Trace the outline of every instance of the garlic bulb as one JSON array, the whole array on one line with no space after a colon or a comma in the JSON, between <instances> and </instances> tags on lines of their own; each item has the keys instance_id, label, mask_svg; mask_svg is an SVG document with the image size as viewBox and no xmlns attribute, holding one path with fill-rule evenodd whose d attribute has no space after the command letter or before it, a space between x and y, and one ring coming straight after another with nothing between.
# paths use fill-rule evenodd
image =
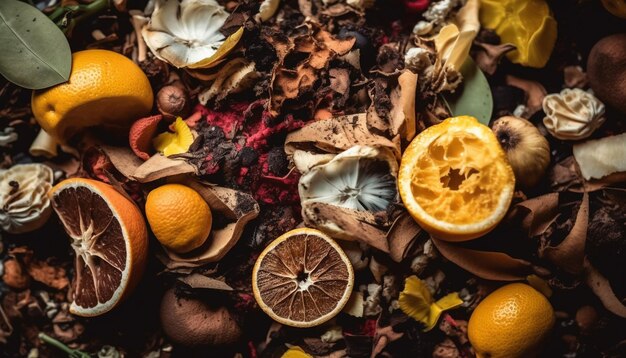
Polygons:
<instances>
[{"instance_id":1,"label":"garlic bulb","mask_svg":"<svg viewBox=\"0 0 626 358\"><path fill-rule=\"evenodd\" d=\"M594 95L577 88L572 89L565 89L558 93L547 95L543 101L543 109L546 114L543 122L550 134L559 139L566 140L579 140L590 136L604 121L605 106Z\"/></svg>"},{"instance_id":2,"label":"garlic bulb","mask_svg":"<svg viewBox=\"0 0 626 358\"><path fill-rule=\"evenodd\" d=\"M385 210L395 199L397 195L395 173L397 173L397 163L390 151L364 146L354 146L338 155L326 164L315 167L301 177L299 184L299 193L303 208L307 202L320 202L359 211L369 211L373 212Z\"/></svg>"},{"instance_id":3,"label":"garlic bulb","mask_svg":"<svg viewBox=\"0 0 626 358\"><path fill-rule=\"evenodd\" d=\"M226 38L220 31L229 15L215 0L157 0L149 24L142 29L143 38L154 55L158 58L180 68L194 64L213 56L224 42Z\"/></svg>"},{"instance_id":4,"label":"garlic bulb","mask_svg":"<svg viewBox=\"0 0 626 358\"><path fill-rule=\"evenodd\" d=\"M53 170L44 164L25 164L23 165L16 165L7 170L0 172L0 224L3 230L12 233L22 233L32 231L42 226L49 218L51 211L50 201L47 195L52 186L53 180Z\"/></svg>"}]
</instances>

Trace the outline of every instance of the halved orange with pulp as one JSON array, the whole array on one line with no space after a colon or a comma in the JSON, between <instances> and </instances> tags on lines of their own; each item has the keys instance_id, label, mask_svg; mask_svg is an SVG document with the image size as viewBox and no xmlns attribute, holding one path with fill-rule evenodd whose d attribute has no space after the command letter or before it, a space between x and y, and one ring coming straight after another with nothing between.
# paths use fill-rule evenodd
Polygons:
<instances>
[{"instance_id":1,"label":"halved orange with pulp","mask_svg":"<svg viewBox=\"0 0 626 358\"><path fill-rule=\"evenodd\" d=\"M403 153L398 178L399 192L406 208L412 216L421 226L435 237L446 241L465 241L484 235L495 227L505 215L510 205L515 185L515 177L504 152L491 129L469 116L461 116L446 119L441 123L428 128L415 137Z\"/></svg>"}]
</instances>

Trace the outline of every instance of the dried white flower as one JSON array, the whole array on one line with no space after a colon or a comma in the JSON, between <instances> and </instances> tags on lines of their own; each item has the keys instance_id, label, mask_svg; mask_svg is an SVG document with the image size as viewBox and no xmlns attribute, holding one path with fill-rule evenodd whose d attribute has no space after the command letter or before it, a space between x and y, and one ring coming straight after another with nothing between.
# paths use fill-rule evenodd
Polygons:
<instances>
[{"instance_id":1,"label":"dried white flower","mask_svg":"<svg viewBox=\"0 0 626 358\"><path fill-rule=\"evenodd\" d=\"M153 54L160 59L180 68L194 64L213 56L224 42L226 38L220 31L229 15L220 4L213 0L157 0L149 24L142 29L143 38Z\"/></svg>"},{"instance_id":2,"label":"dried white flower","mask_svg":"<svg viewBox=\"0 0 626 358\"><path fill-rule=\"evenodd\" d=\"M53 170L47 166L42 164L25 164L14 166L7 170L0 172L0 226L6 231L12 233L22 233L32 231L42 226L48 219L51 213L50 201L47 195L52 186L53 180Z\"/></svg>"},{"instance_id":3,"label":"dried white flower","mask_svg":"<svg viewBox=\"0 0 626 358\"><path fill-rule=\"evenodd\" d=\"M325 164L315 167L301 177L299 184L299 193L303 207L308 202L321 202L355 210L375 212L385 210L390 203L394 201L397 195L396 182L394 174L397 173L397 162L393 156L388 150L362 146L355 146L341 153Z\"/></svg>"},{"instance_id":4,"label":"dried white flower","mask_svg":"<svg viewBox=\"0 0 626 358\"><path fill-rule=\"evenodd\" d=\"M322 342L329 343L335 343L343 339L343 334L342 327L337 325L331 327L320 337Z\"/></svg>"},{"instance_id":5,"label":"dried white flower","mask_svg":"<svg viewBox=\"0 0 626 358\"><path fill-rule=\"evenodd\" d=\"M546 115L543 122L550 134L559 139L566 140L580 140L588 137L605 121L605 108L604 104L591 94L578 88L572 89L565 89L558 93L547 95L543 100L543 109Z\"/></svg>"}]
</instances>

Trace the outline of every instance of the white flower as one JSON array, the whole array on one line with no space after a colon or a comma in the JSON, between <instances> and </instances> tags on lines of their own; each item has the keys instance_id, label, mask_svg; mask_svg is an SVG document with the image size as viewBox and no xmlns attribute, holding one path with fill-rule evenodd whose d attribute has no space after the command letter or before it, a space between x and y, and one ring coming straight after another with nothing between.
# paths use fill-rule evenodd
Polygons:
<instances>
[{"instance_id":1,"label":"white flower","mask_svg":"<svg viewBox=\"0 0 626 358\"><path fill-rule=\"evenodd\" d=\"M23 165L16 165L7 170L0 172L0 226L6 231L12 233L22 233L35 230L43 225L49 218L51 211L50 201L47 195L52 186L53 180L53 170L44 164L25 164Z\"/></svg>"},{"instance_id":2,"label":"white flower","mask_svg":"<svg viewBox=\"0 0 626 358\"><path fill-rule=\"evenodd\" d=\"M604 114L605 110L604 104L591 94L575 87L574 89L564 89L560 93L550 94L545 97L543 101L543 109L546 114L543 122L548 132L558 139L567 140L579 140L589 137L605 120Z\"/></svg>"},{"instance_id":3,"label":"white flower","mask_svg":"<svg viewBox=\"0 0 626 358\"><path fill-rule=\"evenodd\" d=\"M153 54L160 59L180 68L197 63L214 55L227 38L219 31L222 27L229 15L215 0L157 0L149 24L142 29L143 38Z\"/></svg>"},{"instance_id":4,"label":"white flower","mask_svg":"<svg viewBox=\"0 0 626 358\"><path fill-rule=\"evenodd\" d=\"M355 210L376 212L386 210L389 205L397 197L396 181L393 173L397 172L397 163L391 154L384 150L365 146L355 146L341 153L325 164L315 167L301 177L299 184L299 193L303 206L308 202L320 202Z\"/></svg>"}]
</instances>

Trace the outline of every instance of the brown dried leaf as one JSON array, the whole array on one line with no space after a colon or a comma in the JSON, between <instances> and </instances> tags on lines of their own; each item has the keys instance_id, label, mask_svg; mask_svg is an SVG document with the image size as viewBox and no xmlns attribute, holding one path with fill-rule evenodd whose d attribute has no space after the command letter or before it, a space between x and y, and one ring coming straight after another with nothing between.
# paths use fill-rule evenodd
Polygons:
<instances>
[{"instance_id":1,"label":"brown dried leaf","mask_svg":"<svg viewBox=\"0 0 626 358\"><path fill-rule=\"evenodd\" d=\"M390 115L391 131L393 136L400 134L404 140L410 141L415 136L416 132L415 99L418 78L416 74L408 70L403 70L401 74L398 78L398 85L394 89L390 95L392 106Z\"/></svg>"},{"instance_id":2,"label":"brown dried leaf","mask_svg":"<svg viewBox=\"0 0 626 358\"><path fill-rule=\"evenodd\" d=\"M490 75L494 74L501 59L507 53L516 49L514 45L509 43L496 45L477 41L473 43L480 49L476 52L475 59L476 63L482 71Z\"/></svg>"},{"instance_id":3,"label":"brown dried leaf","mask_svg":"<svg viewBox=\"0 0 626 358\"><path fill-rule=\"evenodd\" d=\"M214 228L205 243L200 247L186 254L178 254L165 249L167 257L165 264L170 269L182 267L195 267L221 260L240 238L247 223L258 216L260 210L258 204L251 195L226 188L210 185L195 179L186 178L177 180L194 189L206 200L215 216L220 216L230 221L224 228Z\"/></svg>"},{"instance_id":4,"label":"brown dried leaf","mask_svg":"<svg viewBox=\"0 0 626 358\"><path fill-rule=\"evenodd\" d=\"M430 237L415 221L408 213L404 212L395 220L387 234L387 238L390 250L390 256L395 262L400 262L413 252L413 248L417 245L422 244Z\"/></svg>"},{"instance_id":5,"label":"brown dried leaf","mask_svg":"<svg viewBox=\"0 0 626 358\"><path fill-rule=\"evenodd\" d=\"M197 273L192 274L188 275L178 278L178 280L188 285L192 288L199 289L209 289L225 291L233 291L234 289L222 280L213 278Z\"/></svg>"},{"instance_id":6,"label":"brown dried leaf","mask_svg":"<svg viewBox=\"0 0 626 358\"><path fill-rule=\"evenodd\" d=\"M517 87L525 91L527 97L526 104L527 110L522 117L529 118L538 111L542 109L543 100L547 94L545 87L540 83L535 81L523 79L510 75L506 75L506 83L512 86Z\"/></svg>"},{"instance_id":7,"label":"brown dried leaf","mask_svg":"<svg viewBox=\"0 0 626 358\"><path fill-rule=\"evenodd\" d=\"M0 307L0 344L6 344L7 342L7 338L11 336L13 332L13 327L9 319L2 306L1 304Z\"/></svg>"},{"instance_id":8,"label":"brown dried leaf","mask_svg":"<svg viewBox=\"0 0 626 358\"><path fill-rule=\"evenodd\" d=\"M598 270L593 267L589 261L585 258L584 262L584 266L586 274L586 282L587 284L600 300L606 309L615 314L626 319L626 307L616 296L609 282Z\"/></svg>"},{"instance_id":9,"label":"brown dried leaf","mask_svg":"<svg viewBox=\"0 0 626 358\"><path fill-rule=\"evenodd\" d=\"M558 193L550 193L545 195L530 199L517 204L515 206L508 216L509 218L515 216L522 215L522 226L529 237L534 237L542 234L554 221L558 215L558 201L559 197ZM524 210L526 213L520 213L520 210Z\"/></svg>"},{"instance_id":10,"label":"brown dried leaf","mask_svg":"<svg viewBox=\"0 0 626 358\"><path fill-rule=\"evenodd\" d=\"M34 260L28 263L27 268L29 275L35 280L57 290L62 290L70 285L65 269L57 265L52 265L44 261Z\"/></svg>"},{"instance_id":11,"label":"brown dried leaf","mask_svg":"<svg viewBox=\"0 0 626 358\"><path fill-rule=\"evenodd\" d=\"M387 240L386 233L381 227L389 224L387 219L385 213L379 213L382 217L366 211L358 211L318 202L306 202L302 208L304 221L306 226L316 228L326 232L335 238L363 242L384 252L389 253L389 245Z\"/></svg>"},{"instance_id":12,"label":"brown dried leaf","mask_svg":"<svg viewBox=\"0 0 626 358\"><path fill-rule=\"evenodd\" d=\"M626 182L626 172L622 172L614 173L600 179L595 179L585 180L580 172L578 164L573 156L569 156L560 162L554 165L547 174L553 190L560 191L568 191L581 193L586 192L592 192L612 186L621 183Z\"/></svg>"},{"instance_id":13,"label":"brown dried leaf","mask_svg":"<svg viewBox=\"0 0 626 358\"><path fill-rule=\"evenodd\" d=\"M431 239L442 255L457 265L475 275L484 279L499 281L511 281L524 280L529 274L533 273L532 266L529 262L519 259L514 258L504 253L498 252L491 252L475 250L462 247L456 244L433 238Z\"/></svg>"},{"instance_id":14,"label":"brown dried leaf","mask_svg":"<svg viewBox=\"0 0 626 358\"><path fill-rule=\"evenodd\" d=\"M197 174L197 168L182 159L174 159L166 157L161 154L155 154L137 168L131 177L141 183L145 183L168 177L187 174Z\"/></svg>"},{"instance_id":15,"label":"brown dried leaf","mask_svg":"<svg viewBox=\"0 0 626 358\"><path fill-rule=\"evenodd\" d=\"M557 246L544 248L543 252L540 252L540 256L544 257L551 261L556 265L571 274L579 274L583 271L583 267L585 255L585 245L587 234L587 230L589 222L589 195L584 193L582 201L576 217L575 223L571 231L561 243Z\"/></svg>"},{"instance_id":16,"label":"brown dried leaf","mask_svg":"<svg viewBox=\"0 0 626 358\"><path fill-rule=\"evenodd\" d=\"M125 177L132 180L137 169L140 166L145 162L137 157L129 148L125 147L101 146L100 148L109 159L114 167Z\"/></svg>"},{"instance_id":17,"label":"brown dried leaf","mask_svg":"<svg viewBox=\"0 0 626 358\"><path fill-rule=\"evenodd\" d=\"M318 151L329 153L338 153L357 145L376 147L382 147L390 149L398 159L400 156L400 148L399 143L396 143L382 136L373 133L368 129L366 115L365 113L351 115L345 116L325 120L315 121L296 131L289 133L285 142L285 150L288 155L292 155L298 149Z\"/></svg>"}]
</instances>

